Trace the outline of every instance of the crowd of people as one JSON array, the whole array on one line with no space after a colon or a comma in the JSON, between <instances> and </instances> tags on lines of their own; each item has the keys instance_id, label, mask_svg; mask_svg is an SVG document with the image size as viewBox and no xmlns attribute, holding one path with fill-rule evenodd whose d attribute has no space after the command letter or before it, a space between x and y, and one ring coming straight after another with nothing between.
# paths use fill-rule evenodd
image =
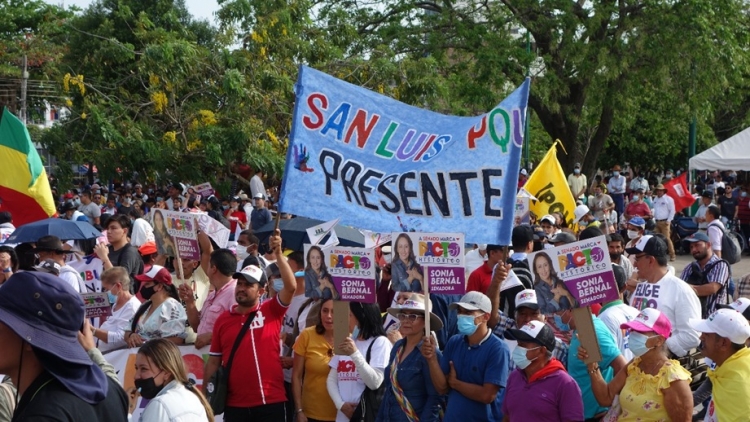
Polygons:
<instances>
[{"instance_id":1,"label":"crowd of people","mask_svg":"<svg viewBox=\"0 0 750 422\"><path fill-rule=\"evenodd\" d=\"M202 197L191 187L175 182L164 189L128 182L109 189L97 184L63 192L60 199L61 218L88 222L105 233L101 238L74 242L47 235L27 244L0 245L0 342L5 346L0 372L8 375L2 385L11 395L0 394L0 420L124 421L133 413L137 395L149 401L139 414L142 421L214 421L214 374L226 372L227 392L222 414L225 421L506 421L693 420L694 409L703 407L709 420L740 420L750 412L750 389L741 378L749 374L750 300L742 294L750 290L746 276L732 289L731 265L722 258L720 219L740 219L747 192L737 180L729 185L716 176L703 181L705 213L696 215L696 224L706 223L683 246L695 260L683 269L674 268L675 249L668 229L677 212L663 183L638 176L632 180L616 166L611 177L588 184L578 165L568 182L578 202L572 228L559 212L532 218L531 224L514 226L510 245L478 245L466 255L467 292L463 295L421 294L424 273L415 260L409 235L394 238L394 247L377 247L377 303L348 303L349 337L334 345L334 301L338 299L320 249L285 251L280 231L261 244L254 231L272 221L273 190L265 190L260 176L250 184L250 194ZM573 310L578 304L556 274L546 248L605 235L619 294L616 300L591 306L592 323L602 360L593 363L580 340ZM221 248L204 232L198 231L199 259L173 259L175 247L156 239L165 234L151 209L205 213L230 229L229 248ZM108 294L112 315L92 324L84 318L80 294L90 289L70 263L82 257L101 261L101 291ZM125 392L105 353L130 348L137 350L132 391ZM189 379L179 345L192 345L208 354L201 388ZM0 230L14 231L11 214L0 213ZM700 383L701 355L708 366L708 378Z\"/></svg>"}]
</instances>

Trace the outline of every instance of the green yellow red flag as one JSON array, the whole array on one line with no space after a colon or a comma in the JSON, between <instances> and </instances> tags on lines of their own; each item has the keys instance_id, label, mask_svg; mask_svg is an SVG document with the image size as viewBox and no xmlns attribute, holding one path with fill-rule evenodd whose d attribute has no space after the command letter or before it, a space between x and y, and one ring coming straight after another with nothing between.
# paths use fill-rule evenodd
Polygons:
<instances>
[{"instance_id":1,"label":"green yellow red flag","mask_svg":"<svg viewBox=\"0 0 750 422\"><path fill-rule=\"evenodd\" d=\"M48 218L56 214L55 204L51 192L47 175L41 160L31 140L26 125L4 107L0 121L0 210L8 211L12 214L14 225L18 227L23 224Z\"/></svg>"},{"instance_id":2,"label":"green yellow red flag","mask_svg":"<svg viewBox=\"0 0 750 422\"><path fill-rule=\"evenodd\" d=\"M573 227L574 213L576 203L567 183L565 175L556 155L558 140L551 147L537 167L530 176L523 188L536 198L530 202L530 209L539 219L543 216L555 212L560 212L569 227Z\"/></svg>"}]
</instances>

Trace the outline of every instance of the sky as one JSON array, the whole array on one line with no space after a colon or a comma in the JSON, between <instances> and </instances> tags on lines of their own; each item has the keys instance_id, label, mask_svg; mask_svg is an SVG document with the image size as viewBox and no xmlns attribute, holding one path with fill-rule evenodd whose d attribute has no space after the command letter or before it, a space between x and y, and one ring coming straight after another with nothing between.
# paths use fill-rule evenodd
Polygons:
<instances>
[{"instance_id":1,"label":"sky","mask_svg":"<svg viewBox=\"0 0 750 422\"><path fill-rule=\"evenodd\" d=\"M206 19L215 24L216 24L213 14L219 8L217 0L184 0L189 12L196 18L201 19ZM51 4L62 5L66 7L74 5L82 9L84 9L94 2L94 0L43 0L46 2ZM150 0L142 0L146 2Z\"/></svg>"}]
</instances>

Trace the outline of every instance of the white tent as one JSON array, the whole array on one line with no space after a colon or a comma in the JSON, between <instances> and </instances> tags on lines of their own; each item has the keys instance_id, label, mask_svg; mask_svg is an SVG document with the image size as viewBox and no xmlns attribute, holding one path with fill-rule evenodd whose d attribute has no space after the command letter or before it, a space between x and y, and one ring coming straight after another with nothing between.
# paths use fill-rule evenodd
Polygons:
<instances>
[{"instance_id":1,"label":"white tent","mask_svg":"<svg viewBox=\"0 0 750 422\"><path fill-rule=\"evenodd\" d=\"M689 159L689 168L699 170L721 170L750 171L750 127L731 137L709 149Z\"/></svg>"}]
</instances>

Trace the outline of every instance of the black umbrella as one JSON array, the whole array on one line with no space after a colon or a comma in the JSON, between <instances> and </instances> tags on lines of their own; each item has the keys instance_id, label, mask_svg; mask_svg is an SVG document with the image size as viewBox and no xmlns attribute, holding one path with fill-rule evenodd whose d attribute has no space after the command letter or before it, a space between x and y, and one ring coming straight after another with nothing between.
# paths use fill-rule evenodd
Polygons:
<instances>
[{"instance_id":1,"label":"black umbrella","mask_svg":"<svg viewBox=\"0 0 750 422\"><path fill-rule=\"evenodd\" d=\"M102 234L87 222L66 220L57 218L51 218L26 224L19 227L9 236L6 242L10 244L14 244L28 242L36 242L39 238L49 235L54 235L64 241L69 240L77 240L98 238Z\"/></svg>"},{"instance_id":2,"label":"black umbrella","mask_svg":"<svg viewBox=\"0 0 750 422\"><path fill-rule=\"evenodd\" d=\"M311 227L324 223L324 221L302 217L296 217L296 218L280 220L279 226L283 242L285 248L297 251L303 251L303 245L310 242L306 230ZM339 241L339 246L360 247L364 247L364 235L356 229L338 224L334 228ZM276 223L272 221L253 232L263 244L271 235ZM328 236L320 242L324 244Z\"/></svg>"}]
</instances>

